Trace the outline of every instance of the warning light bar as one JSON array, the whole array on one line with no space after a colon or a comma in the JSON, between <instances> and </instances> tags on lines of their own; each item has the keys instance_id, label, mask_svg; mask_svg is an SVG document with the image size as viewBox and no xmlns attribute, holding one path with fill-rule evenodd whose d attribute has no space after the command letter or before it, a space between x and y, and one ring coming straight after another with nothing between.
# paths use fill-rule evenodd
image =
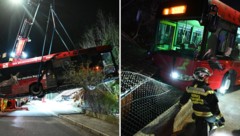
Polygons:
<instances>
[{"instance_id":1,"label":"warning light bar","mask_svg":"<svg viewBox=\"0 0 240 136\"><path fill-rule=\"evenodd\" d=\"M182 5L180 6L176 6L168 8L164 8L162 14L165 15L171 15L178 14L182 14L186 13L187 6L186 5Z\"/></svg>"}]
</instances>

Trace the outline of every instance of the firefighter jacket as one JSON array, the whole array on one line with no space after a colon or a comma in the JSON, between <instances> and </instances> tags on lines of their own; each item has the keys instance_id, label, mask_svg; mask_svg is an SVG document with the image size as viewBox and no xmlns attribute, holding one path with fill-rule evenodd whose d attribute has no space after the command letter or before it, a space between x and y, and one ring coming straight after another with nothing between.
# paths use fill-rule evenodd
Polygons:
<instances>
[{"instance_id":1,"label":"firefighter jacket","mask_svg":"<svg viewBox=\"0 0 240 136\"><path fill-rule=\"evenodd\" d=\"M195 115L201 117L210 117L214 115L219 115L220 113L220 111L218 105L218 100L216 95L214 91L209 87L207 83L203 82L195 81L192 85L187 87L186 90L183 95L180 99L180 104L183 105L188 102L188 101L190 98L193 104L193 110Z\"/></svg>"}]
</instances>

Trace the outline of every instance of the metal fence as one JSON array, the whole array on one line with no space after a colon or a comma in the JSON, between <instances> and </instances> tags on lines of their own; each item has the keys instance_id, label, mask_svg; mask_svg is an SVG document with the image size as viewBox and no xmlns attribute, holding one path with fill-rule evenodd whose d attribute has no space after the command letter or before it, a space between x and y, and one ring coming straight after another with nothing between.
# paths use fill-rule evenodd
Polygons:
<instances>
[{"instance_id":1,"label":"metal fence","mask_svg":"<svg viewBox=\"0 0 240 136\"><path fill-rule=\"evenodd\" d=\"M174 88L161 82L155 80L149 77L136 73L128 71L122 71L121 74L121 135L126 136L130 136L136 133L152 121L162 113L168 109L178 101L182 93Z\"/></svg>"}]
</instances>

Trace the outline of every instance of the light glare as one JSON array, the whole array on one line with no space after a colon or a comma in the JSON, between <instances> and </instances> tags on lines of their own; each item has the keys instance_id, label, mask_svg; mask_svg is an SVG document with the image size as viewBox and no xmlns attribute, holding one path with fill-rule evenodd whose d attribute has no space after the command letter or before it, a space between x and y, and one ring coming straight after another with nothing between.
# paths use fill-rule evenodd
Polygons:
<instances>
[{"instance_id":1,"label":"light glare","mask_svg":"<svg viewBox=\"0 0 240 136\"><path fill-rule=\"evenodd\" d=\"M21 4L23 0L10 0L11 3L15 5L17 5Z\"/></svg>"},{"instance_id":2,"label":"light glare","mask_svg":"<svg viewBox=\"0 0 240 136\"><path fill-rule=\"evenodd\" d=\"M221 87L219 90L219 91L221 94L225 94L227 89L225 87Z\"/></svg>"},{"instance_id":3,"label":"light glare","mask_svg":"<svg viewBox=\"0 0 240 136\"><path fill-rule=\"evenodd\" d=\"M10 56L14 58L15 57L15 53L13 51L12 53L11 51Z\"/></svg>"},{"instance_id":4,"label":"light glare","mask_svg":"<svg viewBox=\"0 0 240 136\"><path fill-rule=\"evenodd\" d=\"M171 76L173 79L177 79L179 76L180 75L176 72L172 72L171 75Z\"/></svg>"},{"instance_id":5,"label":"light glare","mask_svg":"<svg viewBox=\"0 0 240 136\"><path fill-rule=\"evenodd\" d=\"M22 58L27 58L28 55L26 54L28 53L22 52Z\"/></svg>"}]
</instances>

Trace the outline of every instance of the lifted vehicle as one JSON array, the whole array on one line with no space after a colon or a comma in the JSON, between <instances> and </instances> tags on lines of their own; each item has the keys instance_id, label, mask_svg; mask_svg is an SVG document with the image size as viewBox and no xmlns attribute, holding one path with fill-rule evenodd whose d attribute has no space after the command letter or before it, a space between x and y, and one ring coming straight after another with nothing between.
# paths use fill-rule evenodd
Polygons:
<instances>
[{"instance_id":1,"label":"lifted vehicle","mask_svg":"<svg viewBox=\"0 0 240 136\"><path fill-rule=\"evenodd\" d=\"M9 98L22 97L30 95L39 97L40 98L44 97L45 94L50 92L51 89L54 89L65 85L64 78L65 71L67 71L69 66L73 64L78 65L85 63L90 63L90 67L103 67L111 65L114 69L114 73L117 73L118 69L113 56L112 52L112 47L109 45L99 46L86 49L79 49L69 50L63 41L65 46L68 51L59 52L50 54L50 49L48 55L44 55L44 45L43 47L42 56L31 58L26 59L23 52L24 48L27 43L31 41L29 37L30 32L33 25L42 0L28 0L26 7L32 12L28 12L24 17L19 30L13 50L13 57L10 62L0 63L0 97ZM50 5L49 19L51 14L53 19L55 14L56 20L60 22L51 6ZM65 29L63 28L65 33L66 33ZM108 72L109 70L105 71Z\"/></svg>"}]
</instances>

